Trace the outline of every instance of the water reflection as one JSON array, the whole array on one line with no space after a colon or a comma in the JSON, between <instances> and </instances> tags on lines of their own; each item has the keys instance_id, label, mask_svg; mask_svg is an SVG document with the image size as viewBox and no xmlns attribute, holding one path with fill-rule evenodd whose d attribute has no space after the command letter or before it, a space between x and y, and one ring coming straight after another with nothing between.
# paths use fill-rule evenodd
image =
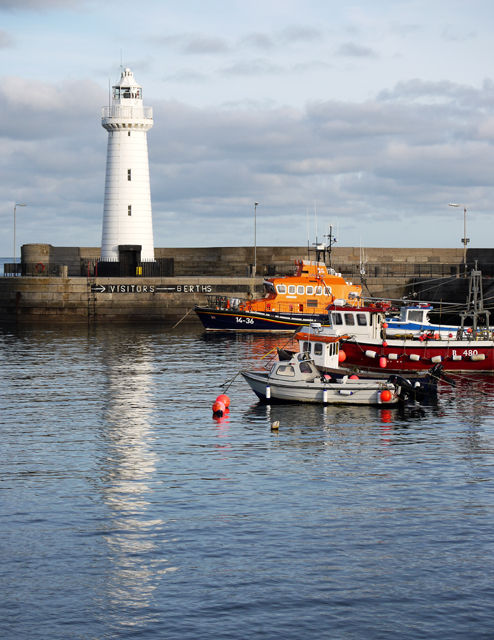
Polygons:
<instances>
[{"instance_id":1,"label":"water reflection","mask_svg":"<svg viewBox=\"0 0 494 640\"><path fill-rule=\"evenodd\" d=\"M113 606L122 606L122 613L117 625L128 626L136 623L130 612L149 608L160 574L174 570L161 555L156 536L165 522L154 517L151 511L154 489L153 483L157 465L157 454L154 448L155 435L150 424L155 409L153 353L143 336L135 335L123 345L121 340L106 341L101 353L106 379L104 387L106 398L102 429L103 453L100 459L101 471L101 483L99 487L103 500L110 510L109 523L104 524L108 531L104 537L111 568L107 576L106 595Z\"/></svg>"}]
</instances>

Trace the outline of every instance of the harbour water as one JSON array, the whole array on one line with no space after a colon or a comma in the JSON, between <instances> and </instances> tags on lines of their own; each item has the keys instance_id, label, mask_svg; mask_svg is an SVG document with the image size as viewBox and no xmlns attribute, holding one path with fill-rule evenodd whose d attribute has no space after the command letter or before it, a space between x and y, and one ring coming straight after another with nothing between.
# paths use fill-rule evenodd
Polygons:
<instances>
[{"instance_id":1,"label":"harbour water","mask_svg":"<svg viewBox=\"0 0 494 640\"><path fill-rule=\"evenodd\" d=\"M493 633L494 505L493 478L494 424L494 381L489 375L460 380L456 389L442 387L437 404L412 413L390 409L260 404L239 376L228 390L232 403L227 417L214 419L210 408L223 384L241 369L261 366L270 359L261 357L287 339L273 336L205 335L200 327L171 329L155 326L77 328L5 327L0 330L1 404L1 528L0 635L9 640L130 638L180 640L210 639L362 640L491 638ZM279 434L270 430L274 420L280 423Z\"/></svg>"}]
</instances>

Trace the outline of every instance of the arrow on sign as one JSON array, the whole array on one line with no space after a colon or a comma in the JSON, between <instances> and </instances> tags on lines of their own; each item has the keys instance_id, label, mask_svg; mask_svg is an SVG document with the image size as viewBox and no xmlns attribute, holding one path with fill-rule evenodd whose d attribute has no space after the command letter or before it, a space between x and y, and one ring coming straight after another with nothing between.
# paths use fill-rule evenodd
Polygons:
<instances>
[{"instance_id":1,"label":"arrow on sign","mask_svg":"<svg viewBox=\"0 0 494 640\"><path fill-rule=\"evenodd\" d=\"M97 285L99 286L92 286L91 289L93 292L97 292L101 293L105 292L106 288L106 287L102 285Z\"/></svg>"},{"instance_id":2,"label":"arrow on sign","mask_svg":"<svg viewBox=\"0 0 494 640\"><path fill-rule=\"evenodd\" d=\"M169 287L156 287L156 291L176 291L176 286L171 286Z\"/></svg>"}]
</instances>

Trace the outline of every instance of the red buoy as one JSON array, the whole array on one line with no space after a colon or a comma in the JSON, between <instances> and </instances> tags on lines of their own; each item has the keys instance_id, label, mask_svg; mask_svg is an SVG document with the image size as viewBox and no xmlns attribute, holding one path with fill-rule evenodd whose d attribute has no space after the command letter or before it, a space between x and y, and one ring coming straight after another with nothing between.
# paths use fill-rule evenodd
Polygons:
<instances>
[{"instance_id":1,"label":"red buoy","mask_svg":"<svg viewBox=\"0 0 494 640\"><path fill-rule=\"evenodd\" d=\"M341 349L340 348L338 355L338 362L342 363L343 362L346 360L346 353Z\"/></svg>"},{"instance_id":2,"label":"red buoy","mask_svg":"<svg viewBox=\"0 0 494 640\"><path fill-rule=\"evenodd\" d=\"M222 402L225 406L225 408L228 408L230 404L230 400L228 396L225 394L221 394L216 398L216 402Z\"/></svg>"},{"instance_id":3,"label":"red buoy","mask_svg":"<svg viewBox=\"0 0 494 640\"><path fill-rule=\"evenodd\" d=\"M387 329L388 327L388 325L385 321L382 325L383 329Z\"/></svg>"},{"instance_id":4,"label":"red buoy","mask_svg":"<svg viewBox=\"0 0 494 640\"><path fill-rule=\"evenodd\" d=\"M359 380L359 377L356 375L354 374L350 376L349 379L352 380Z\"/></svg>"},{"instance_id":5,"label":"red buoy","mask_svg":"<svg viewBox=\"0 0 494 640\"><path fill-rule=\"evenodd\" d=\"M222 416L226 409L226 408L223 402L215 401L212 406L212 410L214 415L217 415Z\"/></svg>"},{"instance_id":6,"label":"red buoy","mask_svg":"<svg viewBox=\"0 0 494 640\"><path fill-rule=\"evenodd\" d=\"M382 356L379 361L379 366L382 368L386 368L387 364L387 360L386 357Z\"/></svg>"},{"instance_id":7,"label":"red buoy","mask_svg":"<svg viewBox=\"0 0 494 640\"><path fill-rule=\"evenodd\" d=\"M386 389L381 392L381 401L385 402L389 402L391 400L392 396L391 392L388 390Z\"/></svg>"},{"instance_id":8,"label":"red buoy","mask_svg":"<svg viewBox=\"0 0 494 640\"><path fill-rule=\"evenodd\" d=\"M387 347L388 345L386 341L383 341L382 345L383 347Z\"/></svg>"}]
</instances>

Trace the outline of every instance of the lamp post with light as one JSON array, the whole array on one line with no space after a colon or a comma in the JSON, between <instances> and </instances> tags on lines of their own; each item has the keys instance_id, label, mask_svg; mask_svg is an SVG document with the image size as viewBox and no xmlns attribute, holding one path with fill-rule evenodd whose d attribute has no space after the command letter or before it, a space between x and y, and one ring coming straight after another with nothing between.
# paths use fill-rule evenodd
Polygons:
<instances>
[{"instance_id":1,"label":"lamp post with light","mask_svg":"<svg viewBox=\"0 0 494 640\"><path fill-rule=\"evenodd\" d=\"M464 246L464 265L465 275L467 271L467 261L466 256L467 248L467 244L470 240L470 239L466 237L466 206L461 204L459 204L449 203L449 206L456 207L463 207L464 209L464 236L461 240Z\"/></svg>"},{"instance_id":2,"label":"lamp post with light","mask_svg":"<svg viewBox=\"0 0 494 640\"><path fill-rule=\"evenodd\" d=\"M255 202L255 226L254 247L254 260L253 277L256 277L257 255L256 256L257 243L256 230L257 226L256 219L257 218L256 214L257 210L258 202Z\"/></svg>"},{"instance_id":3,"label":"lamp post with light","mask_svg":"<svg viewBox=\"0 0 494 640\"><path fill-rule=\"evenodd\" d=\"M14 209L14 276L16 273L16 268L15 270L16 260L16 256L15 252L16 246L16 208L19 207L24 207L27 205L25 204L15 204Z\"/></svg>"}]
</instances>

